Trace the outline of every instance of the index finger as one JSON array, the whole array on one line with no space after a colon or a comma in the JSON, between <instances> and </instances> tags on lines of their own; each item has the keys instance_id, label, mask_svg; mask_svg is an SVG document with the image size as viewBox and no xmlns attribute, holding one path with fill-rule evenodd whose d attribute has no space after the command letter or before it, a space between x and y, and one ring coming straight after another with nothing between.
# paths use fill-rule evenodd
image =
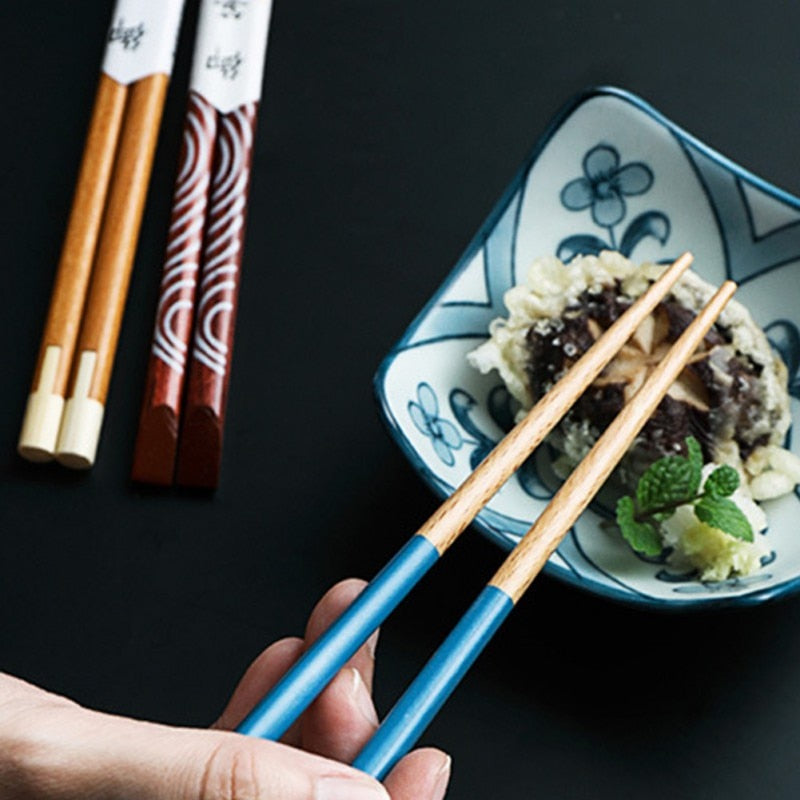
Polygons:
<instances>
[{"instance_id":1,"label":"index finger","mask_svg":"<svg viewBox=\"0 0 800 800\"><path fill-rule=\"evenodd\" d=\"M333 586L316 605L310 616L305 633L305 643L306 647L315 642L349 606L368 584L361 579L347 579ZM375 652L379 631L377 629L348 661L345 666L354 668L358 671L371 693L374 674Z\"/></svg>"}]
</instances>

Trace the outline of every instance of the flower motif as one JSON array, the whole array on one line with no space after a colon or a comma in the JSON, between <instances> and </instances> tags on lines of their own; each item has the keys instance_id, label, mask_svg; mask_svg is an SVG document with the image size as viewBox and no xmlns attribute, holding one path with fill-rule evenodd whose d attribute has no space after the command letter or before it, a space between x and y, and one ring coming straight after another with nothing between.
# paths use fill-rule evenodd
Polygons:
<instances>
[{"instance_id":1,"label":"flower motif","mask_svg":"<svg viewBox=\"0 0 800 800\"><path fill-rule=\"evenodd\" d=\"M447 466L453 466L455 459L452 451L461 447L463 443L461 435L453 424L439 417L439 404L434 392L428 383L423 382L418 385L417 392L417 402L409 401L408 410L414 424L422 434L432 439L435 452Z\"/></svg>"},{"instance_id":2,"label":"flower motif","mask_svg":"<svg viewBox=\"0 0 800 800\"><path fill-rule=\"evenodd\" d=\"M560 195L562 204L569 210L579 211L591 206L592 217L597 225L607 228L614 226L622 220L627 210L623 195L631 196L642 194L649 189L653 181L652 171L642 162L634 162L619 166L620 158L616 149L607 145L598 145L587 152L583 160L584 176L574 179L564 186Z\"/></svg>"}]
</instances>

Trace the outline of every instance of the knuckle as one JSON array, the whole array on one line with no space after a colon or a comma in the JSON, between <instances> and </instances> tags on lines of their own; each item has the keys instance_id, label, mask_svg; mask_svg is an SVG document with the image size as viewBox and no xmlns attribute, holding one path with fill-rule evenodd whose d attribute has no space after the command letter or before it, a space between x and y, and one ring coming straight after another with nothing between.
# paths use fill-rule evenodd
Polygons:
<instances>
[{"instance_id":1,"label":"knuckle","mask_svg":"<svg viewBox=\"0 0 800 800\"><path fill-rule=\"evenodd\" d=\"M60 780L61 765L54 749L46 735L41 736L30 730L23 723L15 724L4 724L0 733L0 797L12 797L16 800L31 800L42 796L46 789ZM3 790L11 790L11 795L3 794Z\"/></svg>"},{"instance_id":2,"label":"knuckle","mask_svg":"<svg viewBox=\"0 0 800 800\"><path fill-rule=\"evenodd\" d=\"M221 741L208 757L203 775L200 796L204 800L265 800L270 797L266 772L260 769L256 748L247 742L229 741Z\"/></svg>"},{"instance_id":3,"label":"knuckle","mask_svg":"<svg viewBox=\"0 0 800 800\"><path fill-rule=\"evenodd\" d=\"M32 785L31 772L27 767L31 759L28 747L15 741L5 741L5 737L0 736L0 746L3 754L0 762L0 797L3 791L12 791L18 793L10 796L24 798L32 798L34 786Z\"/></svg>"}]
</instances>

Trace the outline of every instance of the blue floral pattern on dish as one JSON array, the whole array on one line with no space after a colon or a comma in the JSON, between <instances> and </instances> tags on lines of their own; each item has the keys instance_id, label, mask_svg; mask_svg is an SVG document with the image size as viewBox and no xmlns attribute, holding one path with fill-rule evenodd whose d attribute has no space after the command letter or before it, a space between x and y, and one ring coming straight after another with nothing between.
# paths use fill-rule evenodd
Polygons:
<instances>
[{"instance_id":1,"label":"blue floral pattern on dish","mask_svg":"<svg viewBox=\"0 0 800 800\"><path fill-rule=\"evenodd\" d=\"M667 215L660 211L651 210L638 215L628 226L618 242L615 228L627 215L625 196L642 195L650 189L654 181L653 171L644 162L631 162L620 166L620 155L616 148L607 144L598 144L588 151L583 158L583 175L568 182L561 190L560 199L564 208L577 213L591 207L591 216L596 225L608 230L608 241L589 233L571 235L560 243L557 250L558 257L566 262L577 255L596 254L605 249L618 250L628 257L641 240L649 236L664 244L669 236L671 226Z\"/></svg>"},{"instance_id":2,"label":"blue floral pattern on dish","mask_svg":"<svg viewBox=\"0 0 800 800\"><path fill-rule=\"evenodd\" d=\"M451 467L455 462L453 451L461 448L464 442L457 428L450 422L441 418L439 414L439 404L435 393L428 383L423 382L418 385L417 392L417 401L408 401L408 412L414 424L421 433L432 440L434 450L443 463Z\"/></svg>"},{"instance_id":3,"label":"blue floral pattern on dish","mask_svg":"<svg viewBox=\"0 0 800 800\"><path fill-rule=\"evenodd\" d=\"M625 195L632 196L643 194L653 185L653 175L649 167L640 162L633 162L620 167L620 156L615 148L607 145L599 144L584 155L583 164L584 176L571 180L561 191L561 201L565 207L573 211L579 211L591 207L592 218L599 227L612 228L622 220L626 213Z\"/></svg>"},{"instance_id":4,"label":"blue floral pattern on dish","mask_svg":"<svg viewBox=\"0 0 800 800\"><path fill-rule=\"evenodd\" d=\"M470 469L474 470L494 448L500 440L486 434L472 418L471 413L479 404L472 395L460 388L453 389L449 396L449 405L455 419L471 438L464 437L453 424L439 416L439 403L435 393L428 383L423 382L417 386L417 400L408 401L409 413L417 429L432 440L434 449L443 463L450 467L456 466L454 452L466 444L472 447L469 457ZM501 384L490 390L487 400L487 408L494 423L505 433L514 426L511 398L505 386ZM551 499L553 492L538 474L534 453L516 473L516 479L525 493L534 498L541 500Z\"/></svg>"},{"instance_id":5,"label":"blue floral pattern on dish","mask_svg":"<svg viewBox=\"0 0 800 800\"><path fill-rule=\"evenodd\" d=\"M800 333L796 325L788 320L777 320L766 326L765 331L771 344L780 354L788 370L788 386L790 395L800 400Z\"/></svg>"},{"instance_id":6,"label":"blue floral pattern on dish","mask_svg":"<svg viewBox=\"0 0 800 800\"><path fill-rule=\"evenodd\" d=\"M465 431L474 438L469 442L474 445L469 458L470 468L474 470L496 445L496 440L483 432L471 417L471 411L479 404L469 393L459 388L455 388L450 392L449 399L450 408L457 421Z\"/></svg>"}]
</instances>

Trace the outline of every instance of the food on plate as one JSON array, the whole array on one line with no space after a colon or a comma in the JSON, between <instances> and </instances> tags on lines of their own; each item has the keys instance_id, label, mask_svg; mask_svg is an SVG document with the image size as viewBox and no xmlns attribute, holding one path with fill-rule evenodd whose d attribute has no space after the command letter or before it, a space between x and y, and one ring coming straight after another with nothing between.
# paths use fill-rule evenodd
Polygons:
<instances>
[{"instance_id":1,"label":"food on plate","mask_svg":"<svg viewBox=\"0 0 800 800\"><path fill-rule=\"evenodd\" d=\"M639 483L655 463L666 459L669 469L694 469L694 500L704 493L710 497L721 479L715 478L705 490L710 475L724 465L737 474L737 485L732 487L732 472L725 472L727 494L720 495L717 511L732 504L756 534L751 541L731 533L706 507L710 501L672 507L669 518L647 520L659 536L658 549L652 540L638 551L652 554L668 547L671 564L695 567L705 581L754 572L767 548L758 533L766 525L762 510L755 502L792 491L800 479L800 460L782 447L790 422L787 369L743 304L732 299L705 338L704 342L628 451L614 475L625 491L633 492L633 522L640 525L648 513L637 505ZM553 256L538 259L531 265L525 283L511 288L504 297L510 315L491 322L489 339L468 355L470 363L484 373L496 369L524 413L561 377L615 319L659 276L666 266L649 262L638 266L617 252L604 251L597 256L580 256L565 264ZM567 474L583 457L716 289L693 272L686 273L547 438L558 454L554 467L561 476ZM732 523L726 526L743 532Z\"/></svg>"}]
</instances>

